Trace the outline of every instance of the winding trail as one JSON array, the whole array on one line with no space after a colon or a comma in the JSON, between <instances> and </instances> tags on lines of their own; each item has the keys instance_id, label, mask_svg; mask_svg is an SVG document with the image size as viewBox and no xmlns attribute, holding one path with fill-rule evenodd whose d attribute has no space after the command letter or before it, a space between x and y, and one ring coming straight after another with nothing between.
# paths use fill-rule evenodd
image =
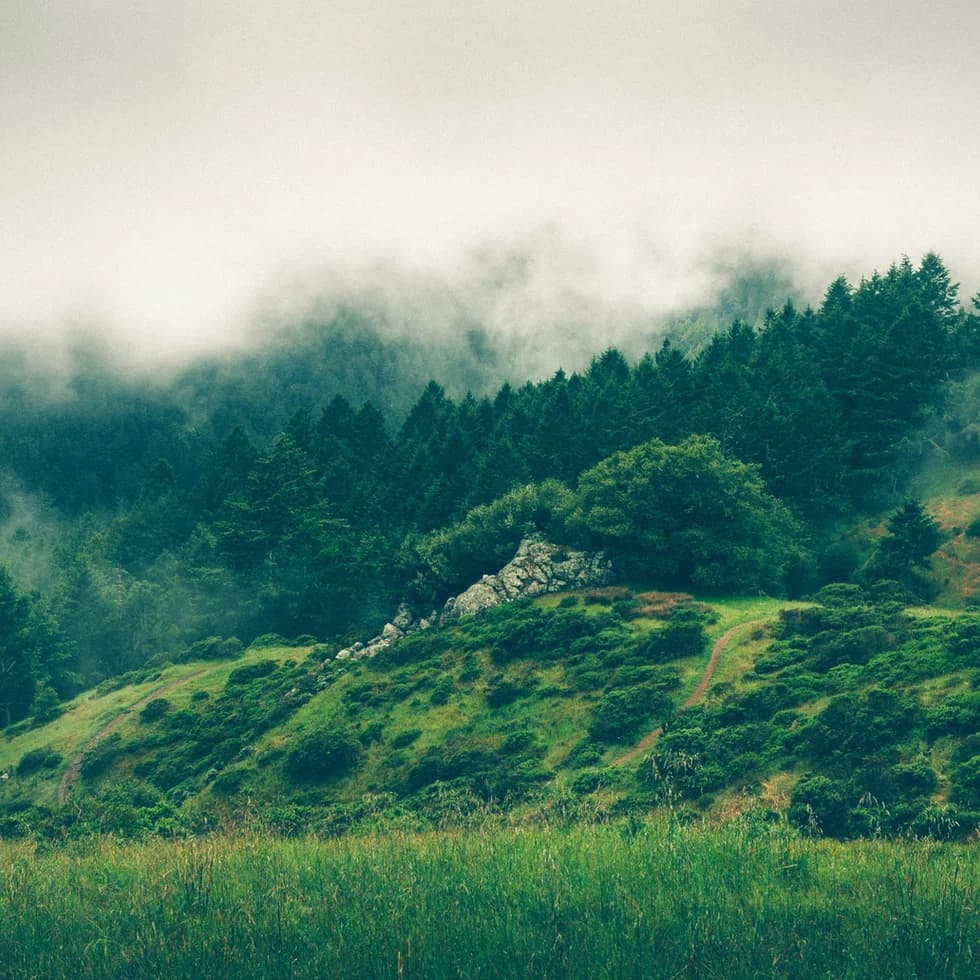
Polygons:
<instances>
[{"instance_id":1,"label":"winding trail","mask_svg":"<svg viewBox=\"0 0 980 980\"><path fill-rule=\"evenodd\" d=\"M102 726L72 759L64 773L58 787L58 805L64 806L72 789L79 779L81 767L87 753L103 741L128 718L138 710L144 707L151 701L216 668L212 666L199 669L153 690L138 701L123 709L107 723Z\"/></svg>"},{"instance_id":2,"label":"winding trail","mask_svg":"<svg viewBox=\"0 0 980 980\"><path fill-rule=\"evenodd\" d=\"M692 707L699 703L707 691L720 658L735 633L742 629L766 625L764 620L756 620L733 625L715 642L708 662L697 686L682 704L681 709ZM632 748L612 762L613 766L623 766L653 746L663 731L662 726L658 726Z\"/></svg>"}]
</instances>

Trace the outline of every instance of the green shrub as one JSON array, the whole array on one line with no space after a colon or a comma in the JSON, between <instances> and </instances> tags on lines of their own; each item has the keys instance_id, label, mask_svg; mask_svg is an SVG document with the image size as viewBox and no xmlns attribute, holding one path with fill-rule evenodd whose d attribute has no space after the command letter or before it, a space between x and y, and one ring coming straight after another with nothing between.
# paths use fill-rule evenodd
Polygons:
<instances>
[{"instance_id":1,"label":"green shrub","mask_svg":"<svg viewBox=\"0 0 980 980\"><path fill-rule=\"evenodd\" d=\"M273 660L264 660L237 668L230 673L227 682L228 687L248 684L252 681L269 675L279 666L278 662Z\"/></svg>"},{"instance_id":2,"label":"green shrub","mask_svg":"<svg viewBox=\"0 0 980 980\"><path fill-rule=\"evenodd\" d=\"M383 739L385 728L384 722L377 721L370 724L363 730L359 734L358 739L361 744L366 747L372 744L379 742Z\"/></svg>"},{"instance_id":3,"label":"green shrub","mask_svg":"<svg viewBox=\"0 0 980 980\"><path fill-rule=\"evenodd\" d=\"M297 781L312 781L317 782L341 776L353 769L359 758L361 749L357 739L347 729L333 728L310 733L298 737L287 752L285 767L289 775Z\"/></svg>"},{"instance_id":4,"label":"green shrub","mask_svg":"<svg viewBox=\"0 0 980 980\"><path fill-rule=\"evenodd\" d=\"M234 659L240 656L244 651L244 644L236 637L226 638L215 636L193 642L186 649L177 659L181 662L185 662L197 660L211 660Z\"/></svg>"},{"instance_id":5,"label":"green shrub","mask_svg":"<svg viewBox=\"0 0 980 980\"><path fill-rule=\"evenodd\" d=\"M501 747L501 752L509 756L522 754L538 757L544 753L544 747L538 743L533 732L525 728L512 732L507 735Z\"/></svg>"},{"instance_id":6,"label":"green shrub","mask_svg":"<svg viewBox=\"0 0 980 980\"><path fill-rule=\"evenodd\" d=\"M162 718L171 707L171 702L165 698L155 698L149 702L140 712L139 717L141 723L152 723Z\"/></svg>"},{"instance_id":7,"label":"green shrub","mask_svg":"<svg viewBox=\"0 0 980 980\"><path fill-rule=\"evenodd\" d=\"M43 769L55 769L63 760L62 756L48 747L31 750L23 755L16 766L16 774L21 778L35 773Z\"/></svg>"},{"instance_id":8,"label":"green shrub","mask_svg":"<svg viewBox=\"0 0 980 980\"><path fill-rule=\"evenodd\" d=\"M616 741L635 732L642 722L649 720L656 712L664 710L664 697L642 688L612 690L605 694L594 707L588 727L589 735L594 739L607 742Z\"/></svg>"},{"instance_id":9,"label":"green shrub","mask_svg":"<svg viewBox=\"0 0 980 980\"><path fill-rule=\"evenodd\" d=\"M650 663L661 663L699 655L704 648L706 641L704 630L704 618L697 610L681 607L672 611L663 627L653 630L637 643L637 659Z\"/></svg>"},{"instance_id":10,"label":"green shrub","mask_svg":"<svg viewBox=\"0 0 980 980\"><path fill-rule=\"evenodd\" d=\"M521 687L513 682L498 675L490 680L486 694L486 700L489 707L494 708L502 707L515 701L522 693Z\"/></svg>"},{"instance_id":11,"label":"green shrub","mask_svg":"<svg viewBox=\"0 0 980 980\"><path fill-rule=\"evenodd\" d=\"M837 582L826 585L811 597L813 602L823 606L839 608L861 605L865 600L863 589L857 584Z\"/></svg>"},{"instance_id":12,"label":"green shrub","mask_svg":"<svg viewBox=\"0 0 980 980\"><path fill-rule=\"evenodd\" d=\"M430 703L435 706L446 704L455 688L454 682L451 677L444 677L436 683L430 696Z\"/></svg>"},{"instance_id":13,"label":"green shrub","mask_svg":"<svg viewBox=\"0 0 980 980\"><path fill-rule=\"evenodd\" d=\"M80 772L83 778L88 779L95 778L110 769L122 752L121 738L118 733L114 733L90 750L85 756L81 765Z\"/></svg>"},{"instance_id":14,"label":"green shrub","mask_svg":"<svg viewBox=\"0 0 980 980\"><path fill-rule=\"evenodd\" d=\"M791 823L805 833L840 838L847 833L849 808L845 801L847 793L844 786L823 775L808 773L801 777L792 793L788 816Z\"/></svg>"},{"instance_id":15,"label":"green shrub","mask_svg":"<svg viewBox=\"0 0 980 980\"><path fill-rule=\"evenodd\" d=\"M250 645L250 648L262 648L283 647L292 645L291 641L276 633L267 633L254 638Z\"/></svg>"},{"instance_id":16,"label":"green shrub","mask_svg":"<svg viewBox=\"0 0 980 980\"><path fill-rule=\"evenodd\" d=\"M422 730L418 728L412 728L401 732L391 740L391 745L393 749L398 749L406 747L414 743L421 736Z\"/></svg>"},{"instance_id":17,"label":"green shrub","mask_svg":"<svg viewBox=\"0 0 980 980\"><path fill-rule=\"evenodd\" d=\"M218 775L212 783L213 790L222 795L230 795L239 791L245 782L254 770L245 766L236 766L228 769Z\"/></svg>"},{"instance_id":18,"label":"green shrub","mask_svg":"<svg viewBox=\"0 0 980 980\"><path fill-rule=\"evenodd\" d=\"M603 757L603 751L602 747L589 739L585 739L573 747L566 760L566 765L578 769L597 765Z\"/></svg>"},{"instance_id":19,"label":"green shrub","mask_svg":"<svg viewBox=\"0 0 980 980\"><path fill-rule=\"evenodd\" d=\"M571 789L577 794L584 795L614 784L616 774L614 770L608 769L586 768L574 776L571 782Z\"/></svg>"}]
</instances>

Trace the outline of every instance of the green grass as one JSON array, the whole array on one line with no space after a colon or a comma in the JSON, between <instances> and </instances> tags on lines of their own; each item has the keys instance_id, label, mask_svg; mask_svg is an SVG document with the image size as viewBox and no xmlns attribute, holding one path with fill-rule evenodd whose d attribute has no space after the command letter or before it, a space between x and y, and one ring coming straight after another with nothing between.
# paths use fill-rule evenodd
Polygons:
<instances>
[{"instance_id":1,"label":"green grass","mask_svg":"<svg viewBox=\"0 0 980 980\"><path fill-rule=\"evenodd\" d=\"M66 766L101 728L149 696L185 678L191 678L186 686L175 687L163 695L176 707L187 707L194 691L204 691L210 695L222 690L231 671L241 666L267 659L302 659L307 651L302 648L249 648L236 660L218 662L210 661L193 662L165 667L150 680L100 694L97 689L83 693L65 704L62 715L48 724L11 736L4 734L0 739L0 772L13 772L18 762L27 752L46 747L63 756L64 762L58 769L31 777L35 802L53 804L57 797L57 786ZM119 729L124 735L138 725L137 712L125 720Z\"/></svg>"},{"instance_id":2,"label":"green grass","mask_svg":"<svg viewBox=\"0 0 980 980\"><path fill-rule=\"evenodd\" d=\"M800 839L787 829L748 818L721 830L679 826L670 820L627 826L486 828L466 834L390 835L329 841L272 839L265 837L212 838L188 842L119 845L111 842L42 851L26 845L0 847L0 975L9 978L306 978L640 978L698 977L973 978L980 967L976 900L980 879L976 848L910 842L838 844Z\"/></svg>"}]
</instances>

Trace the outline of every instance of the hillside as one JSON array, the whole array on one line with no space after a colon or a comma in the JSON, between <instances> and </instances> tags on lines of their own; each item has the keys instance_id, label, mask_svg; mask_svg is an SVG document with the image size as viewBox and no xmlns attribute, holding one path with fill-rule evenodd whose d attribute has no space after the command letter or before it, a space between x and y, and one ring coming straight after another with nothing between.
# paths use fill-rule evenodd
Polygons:
<instances>
[{"instance_id":1,"label":"hillside","mask_svg":"<svg viewBox=\"0 0 980 980\"><path fill-rule=\"evenodd\" d=\"M287 832L333 832L384 825L430 826L507 812L512 820L558 810L582 819L642 812L661 805L721 819L750 807L788 815L796 825L836 836L907 831L964 837L980 822L977 731L980 726L980 616L932 611L926 617L843 585L825 591L814 605L765 599L704 601L624 587L565 594L500 607L475 618L408 636L371 660L331 660L326 646L254 646L235 659L178 664L117 690L88 692L71 702L60 719L0 740L3 828L5 834L174 833L245 820ZM714 646L720 655L704 697L683 708L702 678ZM80 779L59 807L57 786L80 755ZM92 746L99 729L120 718L111 736ZM661 725L665 732L651 744L643 739Z\"/></svg>"},{"instance_id":2,"label":"hillside","mask_svg":"<svg viewBox=\"0 0 980 980\"><path fill-rule=\"evenodd\" d=\"M359 376L409 356L348 316L327 329L301 324L279 355L189 368L186 387L137 386L90 357L57 392L8 371L0 553L0 707L3 833L186 832L253 819L281 829L334 831L378 819L422 827L474 813L523 817L554 809L585 816L637 815L658 807L719 817L753 807L786 815L800 829L841 836L912 832L967 837L977 823L976 609L980 567L978 452L980 317L962 308L943 262L931 252L916 267L907 258L855 285L835 279L818 308L771 310L759 328L738 321L686 354L669 340L634 363L612 347L594 356L586 371L457 398L431 380L397 427L377 407L319 389L340 381L315 367L332 350L363 343L350 369ZM619 584L512 604L407 636L368 661L355 655L400 603L416 622L505 564L521 542L537 536L552 554L601 553L603 574ZM403 380L410 388L427 357L419 347Z\"/></svg>"}]
</instances>

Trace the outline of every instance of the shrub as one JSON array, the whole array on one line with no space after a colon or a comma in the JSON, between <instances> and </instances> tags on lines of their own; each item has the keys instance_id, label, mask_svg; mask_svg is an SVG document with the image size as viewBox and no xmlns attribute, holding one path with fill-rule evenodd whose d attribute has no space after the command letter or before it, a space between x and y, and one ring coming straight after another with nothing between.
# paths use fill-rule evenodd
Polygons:
<instances>
[{"instance_id":1,"label":"shrub","mask_svg":"<svg viewBox=\"0 0 980 980\"><path fill-rule=\"evenodd\" d=\"M122 752L121 738L118 733L114 733L87 753L81 765L80 771L82 776L87 779L93 778L108 770Z\"/></svg>"},{"instance_id":2,"label":"shrub","mask_svg":"<svg viewBox=\"0 0 980 980\"><path fill-rule=\"evenodd\" d=\"M706 639L703 628L705 618L694 609L682 607L672 611L663 627L653 631L637 644L637 656L646 662L657 663L699 655L704 647Z\"/></svg>"},{"instance_id":3,"label":"shrub","mask_svg":"<svg viewBox=\"0 0 980 980\"><path fill-rule=\"evenodd\" d=\"M936 790L938 783L936 774L929 764L922 761L918 761L907 764L900 764L891 768L890 775L896 790L903 797L914 797L929 796Z\"/></svg>"},{"instance_id":4,"label":"shrub","mask_svg":"<svg viewBox=\"0 0 980 980\"><path fill-rule=\"evenodd\" d=\"M451 677L445 677L437 682L430 696L430 703L435 706L446 704L454 690L454 684Z\"/></svg>"},{"instance_id":5,"label":"shrub","mask_svg":"<svg viewBox=\"0 0 980 980\"><path fill-rule=\"evenodd\" d=\"M492 708L499 708L511 703L521 695L522 691L518 685L502 677L502 675L491 679L487 689L486 698L488 706Z\"/></svg>"},{"instance_id":6,"label":"shrub","mask_svg":"<svg viewBox=\"0 0 980 980\"><path fill-rule=\"evenodd\" d=\"M253 771L250 767L240 766L228 769L217 776L212 784L214 792L224 795L229 795L239 791L246 780Z\"/></svg>"},{"instance_id":7,"label":"shrub","mask_svg":"<svg viewBox=\"0 0 980 980\"><path fill-rule=\"evenodd\" d=\"M361 744L366 747L382 740L386 728L382 722L378 721L370 724L359 734L358 739Z\"/></svg>"},{"instance_id":8,"label":"shrub","mask_svg":"<svg viewBox=\"0 0 980 980\"><path fill-rule=\"evenodd\" d=\"M32 750L24 754L19 761L15 770L18 777L24 777L44 769L54 769L63 761L62 755L46 747Z\"/></svg>"},{"instance_id":9,"label":"shrub","mask_svg":"<svg viewBox=\"0 0 980 980\"><path fill-rule=\"evenodd\" d=\"M973 539L980 538L980 518L976 518L969 524L965 530L965 536Z\"/></svg>"},{"instance_id":10,"label":"shrub","mask_svg":"<svg viewBox=\"0 0 980 980\"><path fill-rule=\"evenodd\" d=\"M848 813L844 787L825 776L808 773L800 778L792 794L788 815L790 822L804 832L842 838L847 831Z\"/></svg>"},{"instance_id":11,"label":"shrub","mask_svg":"<svg viewBox=\"0 0 980 980\"><path fill-rule=\"evenodd\" d=\"M571 786L572 791L580 795L584 795L613 784L616 774L613 770L607 769L588 768L580 772L572 779Z\"/></svg>"},{"instance_id":12,"label":"shrub","mask_svg":"<svg viewBox=\"0 0 980 980\"><path fill-rule=\"evenodd\" d=\"M285 769L296 781L320 781L341 776L355 767L360 755L360 747L355 737L347 729L333 728L307 734L299 737L287 752Z\"/></svg>"},{"instance_id":13,"label":"shrub","mask_svg":"<svg viewBox=\"0 0 980 980\"><path fill-rule=\"evenodd\" d=\"M526 729L522 729L509 733L501 746L501 752L507 755L530 754L538 756L543 754L543 748L537 741L533 732Z\"/></svg>"},{"instance_id":14,"label":"shrub","mask_svg":"<svg viewBox=\"0 0 980 980\"><path fill-rule=\"evenodd\" d=\"M246 684L256 679L268 676L277 668L279 662L272 660L264 660L237 668L230 673L227 682L227 687Z\"/></svg>"},{"instance_id":15,"label":"shrub","mask_svg":"<svg viewBox=\"0 0 980 980\"><path fill-rule=\"evenodd\" d=\"M254 638L250 645L250 648L266 648L292 646L291 642L279 634L275 633L267 633Z\"/></svg>"},{"instance_id":16,"label":"shrub","mask_svg":"<svg viewBox=\"0 0 980 980\"><path fill-rule=\"evenodd\" d=\"M569 767L579 769L594 766L601 762L603 751L601 746L588 739L580 742L569 753L566 763Z\"/></svg>"},{"instance_id":17,"label":"shrub","mask_svg":"<svg viewBox=\"0 0 980 980\"><path fill-rule=\"evenodd\" d=\"M588 728L591 737L600 741L615 741L636 731L642 721L649 719L655 712L665 709L664 697L642 688L612 690L603 696L593 709Z\"/></svg>"},{"instance_id":18,"label":"shrub","mask_svg":"<svg viewBox=\"0 0 980 980\"><path fill-rule=\"evenodd\" d=\"M213 636L195 642L189 645L179 657L179 661L233 659L239 657L244 651L244 647L241 641L236 637L226 638Z\"/></svg>"},{"instance_id":19,"label":"shrub","mask_svg":"<svg viewBox=\"0 0 980 980\"><path fill-rule=\"evenodd\" d=\"M417 728L412 728L399 733L391 741L392 748L397 749L406 747L418 740L422 733L421 729Z\"/></svg>"},{"instance_id":20,"label":"shrub","mask_svg":"<svg viewBox=\"0 0 980 980\"><path fill-rule=\"evenodd\" d=\"M160 719L171 707L171 703L165 698L155 698L148 703L140 712L139 716L141 723L151 723Z\"/></svg>"},{"instance_id":21,"label":"shrub","mask_svg":"<svg viewBox=\"0 0 980 980\"><path fill-rule=\"evenodd\" d=\"M858 585L847 583L831 583L823 587L811 597L813 601L823 606L838 608L861 605L865 600L863 589Z\"/></svg>"}]
</instances>

